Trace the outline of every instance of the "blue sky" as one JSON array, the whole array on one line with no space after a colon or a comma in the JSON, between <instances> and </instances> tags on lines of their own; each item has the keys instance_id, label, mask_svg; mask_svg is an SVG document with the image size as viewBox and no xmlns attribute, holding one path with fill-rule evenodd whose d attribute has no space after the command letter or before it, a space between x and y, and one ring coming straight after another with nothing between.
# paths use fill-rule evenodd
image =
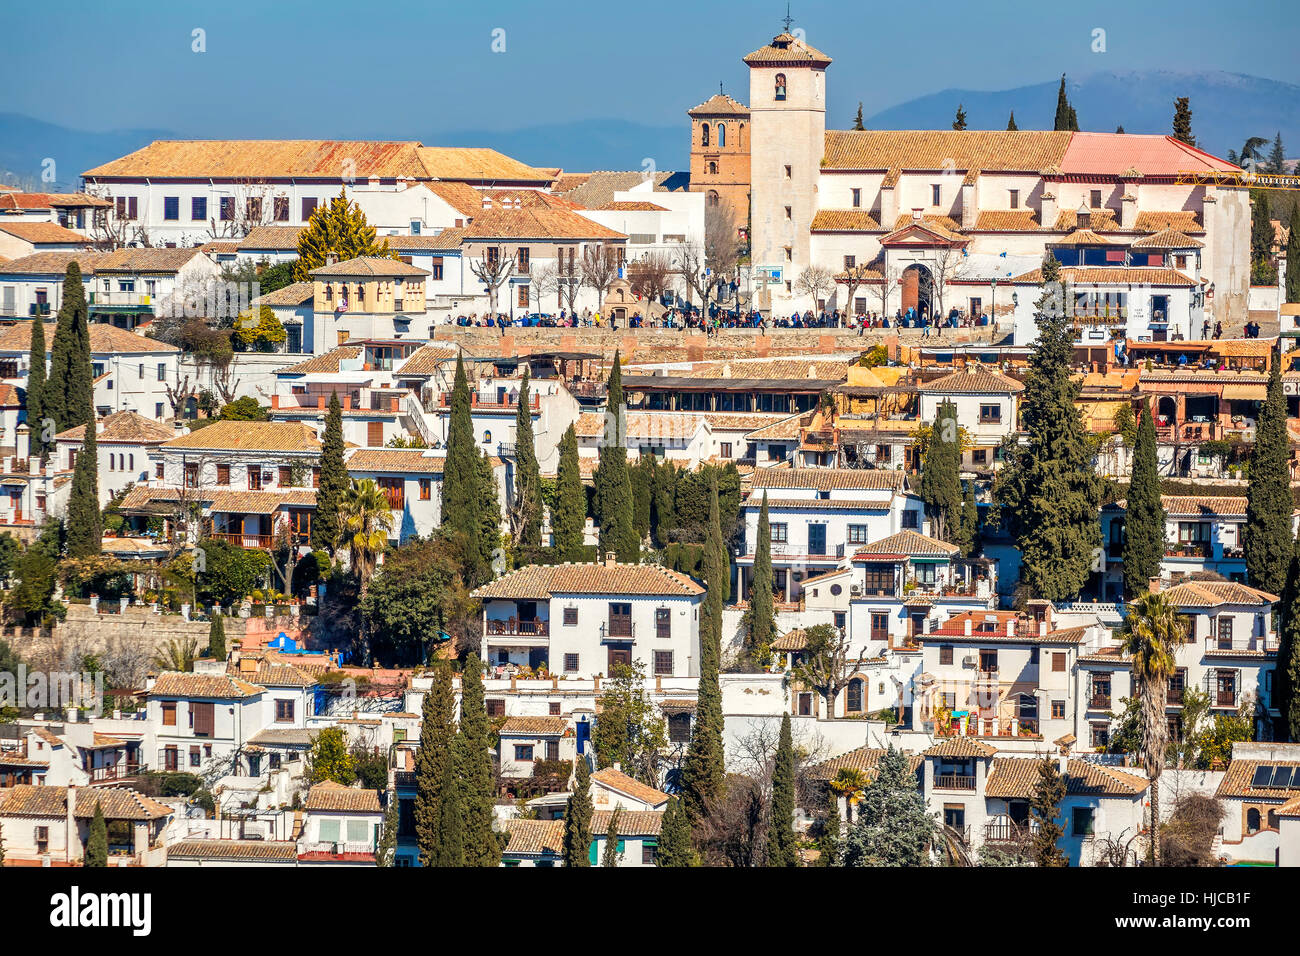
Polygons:
<instances>
[{"instance_id":1,"label":"blue sky","mask_svg":"<svg viewBox=\"0 0 1300 956\"><path fill-rule=\"evenodd\" d=\"M747 100L743 55L780 31L785 2L735 3L671 0L635 4L571 0L560 5L521 0L485 4L387 1L370 4L332 0L218 3L46 0L4 6L0 19L10 40L0 61L0 109L80 129L167 128L192 137L414 137L438 143L440 132L612 118L666 126L684 123L683 112L718 89L718 83ZM829 108L845 124L860 99L867 114L923 94L957 86L993 90L1050 80L1064 70L1072 74L1140 69L1229 70L1300 84L1295 0L1146 2L1135 0L1068 5L1037 0L984 2L797 0L790 11L810 42L835 58ZM192 52L192 30L206 30L206 53ZM1105 29L1106 53L1092 52L1093 30ZM493 53L493 30L505 30L505 53Z\"/></svg>"}]
</instances>

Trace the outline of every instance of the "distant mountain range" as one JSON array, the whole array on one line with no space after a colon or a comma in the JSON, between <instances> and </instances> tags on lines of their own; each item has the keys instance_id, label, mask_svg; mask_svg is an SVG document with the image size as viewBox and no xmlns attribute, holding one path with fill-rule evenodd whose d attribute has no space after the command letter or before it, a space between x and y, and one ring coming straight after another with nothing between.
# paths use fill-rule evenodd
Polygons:
<instances>
[{"instance_id":1,"label":"distant mountain range","mask_svg":"<svg viewBox=\"0 0 1300 956\"><path fill-rule=\"evenodd\" d=\"M1201 147L1219 155L1239 149L1248 136L1273 137L1279 130L1292 155L1300 154L1300 86L1252 76L1222 72L1145 72L1099 73L1067 80L1068 93L1083 129L1110 133L1121 124L1128 133L1168 133L1176 96L1190 96L1193 130ZM653 126L620 119L597 119L538 125L509 130L455 130L393 133L394 138L417 138L429 145L471 145L492 147L531 165L561 167L570 171L623 170L687 168L690 148L685 113L679 125ZM81 172L159 139L204 135L202 130L131 129L96 132L74 130L13 113L0 113L0 180L51 190L76 188ZM867 118L866 126L877 129L949 129L959 102L964 107L970 129L1004 129L1013 108L1020 129L1051 128L1059 79L1005 91L945 90L896 105ZM828 127L844 129L851 125L855 98L841 106L843 115L828 116ZM55 183L44 183L41 178L45 159L54 159Z\"/></svg>"}]
</instances>

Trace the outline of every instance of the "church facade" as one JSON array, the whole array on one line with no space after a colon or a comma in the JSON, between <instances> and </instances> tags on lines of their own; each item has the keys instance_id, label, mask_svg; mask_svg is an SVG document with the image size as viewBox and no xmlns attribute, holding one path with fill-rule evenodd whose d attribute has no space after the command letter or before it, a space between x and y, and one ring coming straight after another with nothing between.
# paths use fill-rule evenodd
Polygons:
<instances>
[{"instance_id":1,"label":"church facade","mask_svg":"<svg viewBox=\"0 0 1300 956\"><path fill-rule=\"evenodd\" d=\"M839 131L826 129L826 77L831 58L795 35L784 33L744 58L750 74L749 147L752 254L760 306L779 315L820 307L858 314L903 311L946 314L955 307L971 314L1010 315L1038 297L1033 280L1047 249L1081 249L1072 264L1089 267L1090 303L1102 302L1105 320L1090 327L1094 334L1156 339L1185 337L1209 316L1227 323L1245 321L1249 288L1250 201L1246 188L1179 183L1191 173L1233 170L1237 167L1168 136L1044 131ZM808 283L810 265L831 272L832 282ZM1157 253L1166 272L1153 272ZM1148 248L1158 236L1163 247Z\"/></svg>"}]
</instances>

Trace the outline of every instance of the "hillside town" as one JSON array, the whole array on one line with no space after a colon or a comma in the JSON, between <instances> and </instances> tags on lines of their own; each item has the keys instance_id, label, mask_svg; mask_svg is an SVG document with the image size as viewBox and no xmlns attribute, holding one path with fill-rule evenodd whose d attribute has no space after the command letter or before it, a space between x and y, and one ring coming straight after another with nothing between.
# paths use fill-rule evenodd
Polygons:
<instances>
[{"instance_id":1,"label":"hillside town","mask_svg":"<svg viewBox=\"0 0 1300 956\"><path fill-rule=\"evenodd\" d=\"M740 27L748 87L679 104L689 169L534 167L492 148L408 140L161 139L82 172L75 193L0 185L0 859L2 867L1300 867L1300 266L1300 171L1258 148L1222 158L1196 145L1188 100L1171 103L1169 134L1081 131L1063 79L1053 128L968 129L960 105L952 129L876 130L826 112L833 60L786 20L782 32ZM840 57L866 54L827 35Z\"/></svg>"}]
</instances>

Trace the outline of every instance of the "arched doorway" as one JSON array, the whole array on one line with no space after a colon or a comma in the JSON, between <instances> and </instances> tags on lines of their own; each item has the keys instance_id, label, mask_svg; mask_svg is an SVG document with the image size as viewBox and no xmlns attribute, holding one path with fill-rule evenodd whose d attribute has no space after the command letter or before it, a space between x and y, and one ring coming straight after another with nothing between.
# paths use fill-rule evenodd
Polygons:
<instances>
[{"instance_id":1,"label":"arched doorway","mask_svg":"<svg viewBox=\"0 0 1300 956\"><path fill-rule=\"evenodd\" d=\"M1155 412L1156 424L1162 426L1172 425L1176 423L1177 417L1177 400L1171 396L1161 396L1157 401Z\"/></svg>"},{"instance_id":2,"label":"arched doorway","mask_svg":"<svg viewBox=\"0 0 1300 956\"><path fill-rule=\"evenodd\" d=\"M914 264L907 267L902 273L900 285L902 301L901 306L904 315L910 307L918 314L928 315L932 312L933 294L933 275L925 265Z\"/></svg>"}]
</instances>

